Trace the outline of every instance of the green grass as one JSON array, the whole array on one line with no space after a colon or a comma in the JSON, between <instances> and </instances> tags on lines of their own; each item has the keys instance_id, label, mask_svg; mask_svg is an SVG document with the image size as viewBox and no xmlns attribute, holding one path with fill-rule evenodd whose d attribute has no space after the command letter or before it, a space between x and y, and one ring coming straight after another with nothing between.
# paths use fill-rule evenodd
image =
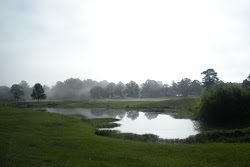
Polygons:
<instances>
[{"instance_id":1,"label":"green grass","mask_svg":"<svg viewBox=\"0 0 250 167\"><path fill-rule=\"evenodd\" d=\"M202 144L166 144L139 142L104 137L95 135L95 128L91 125L89 121L79 116L66 116L38 111L34 111L21 109L0 107L0 166L7 167L35 167L45 166L48 167L58 166L63 167L105 166L136 166L140 167L149 166L155 167L159 166L188 167L198 166L221 167L233 167L237 166L242 167L250 166L250 144L246 143L236 143L230 144L224 143Z\"/></svg>"}]
</instances>

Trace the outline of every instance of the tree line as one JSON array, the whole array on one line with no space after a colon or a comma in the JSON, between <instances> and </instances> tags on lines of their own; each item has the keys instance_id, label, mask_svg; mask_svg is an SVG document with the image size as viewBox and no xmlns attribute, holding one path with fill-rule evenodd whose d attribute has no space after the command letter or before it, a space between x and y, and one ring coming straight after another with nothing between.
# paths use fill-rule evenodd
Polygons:
<instances>
[{"instance_id":1,"label":"tree line","mask_svg":"<svg viewBox=\"0 0 250 167\"><path fill-rule=\"evenodd\" d=\"M130 81L129 83L124 83L120 82L116 84L112 82L104 81L99 82L89 79L81 81L80 79L76 78L70 78L63 82L59 81L51 87L45 85L41 86L42 89L48 100L58 100L77 99L100 98L123 98L127 97L134 98L151 98L171 96L177 96L200 95L202 90L201 83L197 80L191 81L191 79L185 78L178 82L173 81L171 86L164 84L160 81L151 80L149 79L144 83L140 85L134 81ZM27 101L34 99L31 95L34 89L33 87L32 89L26 81L22 81L18 84L13 84L11 88L4 86L0 86L0 101L5 101L18 100Z\"/></svg>"},{"instance_id":2,"label":"tree line","mask_svg":"<svg viewBox=\"0 0 250 167\"><path fill-rule=\"evenodd\" d=\"M16 84L12 85L11 89L10 87L10 92L12 93L13 97L16 101L19 101L21 97L25 95L27 98L27 95L29 95L31 89L29 87L26 81L22 81L21 84ZM31 98L35 100L36 100L40 101L38 100L46 99L46 95L44 91L44 89L40 83L36 83L38 84L35 84L32 90L32 93L30 95Z\"/></svg>"},{"instance_id":3,"label":"tree line","mask_svg":"<svg viewBox=\"0 0 250 167\"><path fill-rule=\"evenodd\" d=\"M0 86L0 101L5 101L18 100L27 101L33 99L39 100L47 98L49 100L56 100L77 99L100 98L123 98L127 97L136 98L151 98L162 97L185 96L198 96L202 94L202 92L210 90L215 84L222 83L217 76L217 72L214 71L214 69L209 69L200 73L204 76L201 82L197 80L192 80L188 78L184 78L178 82L173 81L171 84L172 85L164 84L160 81L157 81L148 79L144 83L140 85L134 81L131 81L127 83L123 83L121 82L117 83L109 82L105 80L100 82L93 80L89 79L85 80L81 80L77 78L70 78L62 82L58 81L56 84L51 87L45 85L37 84L31 88L26 81L21 81L21 83L12 85L12 87L10 88L6 86ZM236 85L244 87L250 87L250 76L241 83L225 83L230 85ZM37 97L37 92L42 92L42 96Z\"/></svg>"}]
</instances>

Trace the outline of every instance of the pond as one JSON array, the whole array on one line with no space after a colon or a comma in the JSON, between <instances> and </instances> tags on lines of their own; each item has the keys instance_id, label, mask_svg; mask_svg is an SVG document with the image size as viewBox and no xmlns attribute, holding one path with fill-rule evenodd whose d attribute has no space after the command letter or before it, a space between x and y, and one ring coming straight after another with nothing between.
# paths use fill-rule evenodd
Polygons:
<instances>
[{"instance_id":1,"label":"pond","mask_svg":"<svg viewBox=\"0 0 250 167\"><path fill-rule=\"evenodd\" d=\"M199 126L198 122L188 119L177 119L168 114L148 112L134 111L119 110L109 109L90 109L76 108L72 109L50 108L46 108L46 112L58 113L66 115L83 115L88 118L116 118L120 120L116 122L121 125L110 130L117 130L123 133L147 134L153 134L158 136L164 139L178 139L176 138L183 139L189 137L190 135L194 135L199 133L198 126Z\"/></svg>"}]
</instances>

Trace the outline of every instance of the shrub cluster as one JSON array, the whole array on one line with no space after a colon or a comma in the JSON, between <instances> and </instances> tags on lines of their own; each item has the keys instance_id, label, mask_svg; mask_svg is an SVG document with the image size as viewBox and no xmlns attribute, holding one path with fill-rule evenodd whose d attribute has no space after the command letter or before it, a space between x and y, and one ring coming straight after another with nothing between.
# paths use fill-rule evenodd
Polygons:
<instances>
[{"instance_id":1,"label":"shrub cluster","mask_svg":"<svg viewBox=\"0 0 250 167\"><path fill-rule=\"evenodd\" d=\"M194 136L191 136L185 139L185 143L211 143L215 142L228 143L250 143L250 128L246 128L244 129L225 130L219 130L211 131L203 133L198 134Z\"/></svg>"},{"instance_id":2,"label":"shrub cluster","mask_svg":"<svg viewBox=\"0 0 250 167\"><path fill-rule=\"evenodd\" d=\"M250 91L246 89L243 89L237 86L229 86L221 84L216 86L215 87L209 91L204 93L202 96L197 108L198 112L198 118L202 121L209 124L221 124L243 119L249 119L250 117Z\"/></svg>"}]
</instances>

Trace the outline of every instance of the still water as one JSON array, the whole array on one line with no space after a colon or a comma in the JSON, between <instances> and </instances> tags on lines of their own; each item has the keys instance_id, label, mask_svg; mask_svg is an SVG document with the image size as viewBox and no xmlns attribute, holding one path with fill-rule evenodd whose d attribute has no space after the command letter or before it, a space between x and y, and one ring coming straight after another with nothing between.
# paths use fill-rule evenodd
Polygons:
<instances>
[{"instance_id":1,"label":"still water","mask_svg":"<svg viewBox=\"0 0 250 167\"><path fill-rule=\"evenodd\" d=\"M121 125L110 130L117 130L123 133L147 134L153 134L158 136L164 139L183 139L196 134L200 132L197 129L198 123L192 120L188 119L176 119L170 115L159 113L146 112L130 111L123 110L103 109L86 109L78 108L70 109L50 108L46 108L47 112L58 113L66 115L73 115L77 114L79 115L83 115L88 118L116 118L120 120L116 122Z\"/></svg>"}]
</instances>

